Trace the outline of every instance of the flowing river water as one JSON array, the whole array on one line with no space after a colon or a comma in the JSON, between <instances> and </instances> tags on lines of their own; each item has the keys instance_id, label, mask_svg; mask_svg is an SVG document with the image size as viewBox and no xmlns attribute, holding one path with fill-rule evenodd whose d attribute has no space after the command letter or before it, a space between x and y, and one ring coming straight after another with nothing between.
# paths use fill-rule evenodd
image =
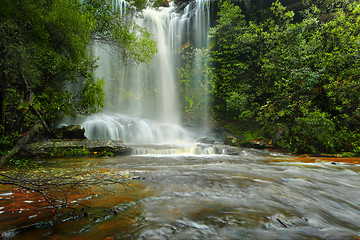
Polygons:
<instances>
[{"instance_id":1,"label":"flowing river water","mask_svg":"<svg viewBox=\"0 0 360 240\"><path fill-rule=\"evenodd\" d=\"M78 201L79 206L89 209L89 213L79 218L64 214L62 218L51 214L51 209L47 207L40 197L29 192L19 192L2 186L0 197L0 231L4 239L168 239L360 239L360 159L332 159L309 157L300 157L276 153L265 150L245 149L238 149L237 155L217 154L207 154L134 155L121 157L99 158L54 159L41 163L58 169L83 168L126 173L133 176L128 187L118 186L110 191L96 190L98 194Z\"/></svg>"}]
</instances>

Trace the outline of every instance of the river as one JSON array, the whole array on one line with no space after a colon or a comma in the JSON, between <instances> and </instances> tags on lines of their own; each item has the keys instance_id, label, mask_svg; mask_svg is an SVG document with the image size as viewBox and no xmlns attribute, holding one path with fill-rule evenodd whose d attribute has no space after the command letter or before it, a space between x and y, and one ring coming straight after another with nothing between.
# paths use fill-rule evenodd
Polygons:
<instances>
[{"instance_id":1,"label":"river","mask_svg":"<svg viewBox=\"0 0 360 240\"><path fill-rule=\"evenodd\" d=\"M100 158L54 159L47 161L48 165L63 169L77 167L125 172L134 176L127 187L119 186L109 191L97 190L97 195L77 201L79 205L90 209L88 214L81 217L72 217L65 214L61 217L54 216L40 198L30 197L31 193L17 194L9 188L2 187L0 197L0 229L3 237L10 239L198 239L360 239L360 159L335 159L300 157L276 153L264 150L240 149L237 155L216 154L204 155L179 154L167 155L136 155L120 157Z\"/></svg>"}]
</instances>

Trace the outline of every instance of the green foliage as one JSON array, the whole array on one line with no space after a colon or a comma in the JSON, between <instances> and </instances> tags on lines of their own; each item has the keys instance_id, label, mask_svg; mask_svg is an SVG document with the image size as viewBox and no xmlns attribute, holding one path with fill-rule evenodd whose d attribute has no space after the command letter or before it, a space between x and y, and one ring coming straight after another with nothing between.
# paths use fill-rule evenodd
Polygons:
<instances>
[{"instance_id":1,"label":"green foliage","mask_svg":"<svg viewBox=\"0 0 360 240\"><path fill-rule=\"evenodd\" d=\"M82 148L71 148L67 149L59 148L54 148L49 152L49 156L52 157L99 157L110 156L114 156L114 153L105 149L96 152L90 151L88 150L90 149Z\"/></svg>"},{"instance_id":2,"label":"green foliage","mask_svg":"<svg viewBox=\"0 0 360 240\"><path fill-rule=\"evenodd\" d=\"M150 3L151 1L153 7L155 8L164 7L168 7L169 5L169 1L167 0L150 0Z\"/></svg>"},{"instance_id":3,"label":"green foliage","mask_svg":"<svg viewBox=\"0 0 360 240\"><path fill-rule=\"evenodd\" d=\"M12 170L20 171L21 170L29 170L29 169L38 167L38 164L27 159L21 158L16 157L9 160L10 168L12 168Z\"/></svg>"},{"instance_id":4,"label":"green foliage","mask_svg":"<svg viewBox=\"0 0 360 240\"><path fill-rule=\"evenodd\" d=\"M129 19L125 20L126 16L122 16L117 10L112 8L112 4L104 2L103 0L85 0L83 3L85 10L90 13L93 18L95 18L95 28L92 34L94 40L103 44L110 44L112 48L117 49L117 54L121 55L126 61L134 61L135 63L150 62L157 50L156 42L151 37L151 35L147 29L139 26ZM147 3L143 0L138 0L131 3L134 5L140 10L144 8Z\"/></svg>"},{"instance_id":5,"label":"green foliage","mask_svg":"<svg viewBox=\"0 0 360 240\"><path fill-rule=\"evenodd\" d=\"M49 153L50 156L53 157L67 157L84 156L88 156L90 155L90 151L87 149L79 148L61 149L57 148L53 148Z\"/></svg>"},{"instance_id":6,"label":"green foliage","mask_svg":"<svg viewBox=\"0 0 360 240\"><path fill-rule=\"evenodd\" d=\"M183 113L182 115L185 116L185 120L189 123L194 124L201 124L207 121L207 115L209 111L210 103L209 104L210 92L211 88L209 84L208 77L208 62L209 58L208 51L203 49L196 49L190 46L188 46L183 49L182 53L183 65L178 69L179 79L179 85L182 109Z\"/></svg>"},{"instance_id":7,"label":"green foliage","mask_svg":"<svg viewBox=\"0 0 360 240\"><path fill-rule=\"evenodd\" d=\"M0 138L0 156L3 155L7 154L9 149L13 146L14 142L14 138L15 140L18 136L18 134L14 133L11 135L1 135ZM2 130L1 127L0 125L0 130Z\"/></svg>"},{"instance_id":8,"label":"green foliage","mask_svg":"<svg viewBox=\"0 0 360 240\"><path fill-rule=\"evenodd\" d=\"M71 94L63 90L64 85L70 82L75 82L80 78L88 80L92 79L91 71L95 68L94 61L87 51L87 46L91 39L91 34L94 30L94 23L92 18L88 13L82 12L78 1L74 0L61 1L63 0L41 1L30 0L22 1L11 1L3 1L4 7L0 12L1 26L0 31L4 37L0 42L0 53L3 59L0 65L2 80L1 90L4 94L2 101L1 122L5 134L11 134L14 130L25 131L21 128L25 128L38 120L31 110L30 105L39 110L46 121L62 116L62 113L71 113L73 103ZM16 117L15 121L11 120L12 116Z\"/></svg>"},{"instance_id":9,"label":"green foliage","mask_svg":"<svg viewBox=\"0 0 360 240\"><path fill-rule=\"evenodd\" d=\"M131 5L137 8L138 11L140 11L146 8L147 6L147 1L145 0L133 0L132 2L131 0Z\"/></svg>"},{"instance_id":10,"label":"green foliage","mask_svg":"<svg viewBox=\"0 0 360 240\"><path fill-rule=\"evenodd\" d=\"M104 82L100 80L99 79L96 83L92 78L91 80L86 82L84 87L82 91L81 100L81 105L82 113L86 114L95 113L99 110L98 109L103 107L104 95L103 88Z\"/></svg>"},{"instance_id":11,"label":"green foliage","mask_svg":"<svg viewBox=\"0 0 360 240\"><path fill-rule=\"evenodd\" d=\"M217 25L211 30L213 45L211 57L214 64L211 77L212 86L216 96L226 107L225 115L228 120L235 119L241 124L252 122L262 125L264 134L273 138L275 144L283 148L296 152L330 152L357 151L360 142L353 136L358 136L360 128L360 114L359 75L360 6L358 2L353 3L346 1L312 1L306 16L301 22L292 22L295 13L286 10L277 0L271 7L269 18L263 21L246 21L239 8L225 1L222 5ZM327 11L316 14L309 13L318 6Z\"/></svg>"},{"instance_id":12,"label":"green foliage","mask_svg":"<svg viewBox=\"0 0 360 240\"><path fill-rule=\"evenodd\" d=\"M120 14L113 9L110 1L98 0L5 0L1 2L0 17L0 93L0 120L1 132L3 136L1 141L13 141L12 135L24 132L31 126L40 120L44 121L51 125L53 121L57 120L69 115L86 114L97 112L103 105L104 94L102 89L103 81L94 79L93 72L97 66L95 58L89 53L89 46L94 41L114 46L126 60L137 62L149 62L156 51L156 42L152 40L149 32L130 21L125 21ZM68 91L67 87L70 83L74 83L78 86L76 91ZM9 148L9 144L2 144L1 149ZM141 0L136 3L141 5Z\"/></svg>"},{"instance_id":13,"label":"green foliage","mask_svg":"<svg viewBox=\"0 0 360 240\"><path fill-rule=\"evenodd\" d=\"M303 0L304 5L308 7L304 10L305 15L308 16L312 16L320 18L322 18L325 20L329 18L330 16L329 14L339 11L346 10L352 3L357 1L351 0Z\"/></svg>"}]
</instances>

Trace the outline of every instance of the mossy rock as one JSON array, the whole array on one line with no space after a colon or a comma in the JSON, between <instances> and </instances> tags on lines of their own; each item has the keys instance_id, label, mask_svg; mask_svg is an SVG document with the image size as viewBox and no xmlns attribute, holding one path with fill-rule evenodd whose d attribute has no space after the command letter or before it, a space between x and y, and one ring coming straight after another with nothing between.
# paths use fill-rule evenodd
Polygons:
<instances>
[{"instance_id":1,"label":"mossy rock","mask_svg":"<svg viewBox=\"0 0 360 240\"><path fill-rule=\"evenodd\" d=\"M108 140L90 140L86 139L84 140L78 139L80 140L50 139L35 142L27 145L23 150L21 154L28 157L66 157L89 156L98 156L111 155L109 156L128 155L132 153L132 149L124 145L122 141Z\"/></svg>"},{"instance_id":2,"label":"mossy rock","mask_svg":"<svg viewBox=\"0 0 360 240\"><path fill-rule=\"evenodd\" d=\"M53 129L52 132L53 136L57 139L86 139L85 134L85 129L83 126L79 125L67 125L69 126L64 126L60 128Z\"/></svg>"},{"instance_id":3,"label":"mossy rock","mask_svg":"<svg viewBox=\"0 0 360 240\"><path fill-rule=\"evenodd\" d=\"M232 135L230 135L224 138L224 143L225 145L236 146L240 146L241 144L241 143L240 139Z\"/></svg>"}]
</instances>

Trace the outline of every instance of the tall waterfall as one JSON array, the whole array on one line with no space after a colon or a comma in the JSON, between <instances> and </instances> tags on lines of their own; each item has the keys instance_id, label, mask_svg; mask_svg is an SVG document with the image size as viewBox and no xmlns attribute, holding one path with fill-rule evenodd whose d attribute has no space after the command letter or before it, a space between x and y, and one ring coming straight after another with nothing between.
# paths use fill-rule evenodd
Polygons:
<instances>
[{"instance_id":1,"label":"tall waterfall","mask_svg":"<svg viewBox=\"0 0 360 240\"><path fill-rule=\"evenodd\" d=\"M135 22L139 25L148 28L157 42L158 52L150 64L143 64L136 66L128 64L112 53L111 47L96 45L92 46L92 53L99 58L99 67L95 73L96 77L104 80L105 102L104 113L93 115L83 120L80 124L85 127L87 137L94 139L120 139L127 143L164 143L186 141L193 136L181 126L182 118L180 111L180 103L178 85L177 69L181 63L181 51L184 45L191 44L196 47L206 47L208 43L209 18L210 0L197 0L189 3L180 13L174 3L170 3L170 7L148 8L143 11L140 17L135 18ZM113 4L120 14L125 15L130 5L126 1L114 0Z\"/></svg>"}]
</instances>

